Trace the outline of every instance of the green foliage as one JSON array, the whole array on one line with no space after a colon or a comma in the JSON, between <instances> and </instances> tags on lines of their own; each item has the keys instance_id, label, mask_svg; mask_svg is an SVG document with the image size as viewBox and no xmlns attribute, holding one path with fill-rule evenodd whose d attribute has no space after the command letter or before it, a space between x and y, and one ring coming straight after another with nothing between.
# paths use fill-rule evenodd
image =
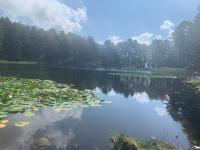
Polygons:
<instances>
[{"instance_id":1,"label":"green foliage","mask_svg":"<svg viewBox=\"0 0 200 150\"><path fill-rule=\"evenodd\" d=\"M45 64L49 64L69 66L82 67L118 67L137 66L144 67L147 58L146 54L148 50L147 46L138 44L136 41L129 40L115 45L109 41L107 41L102 45L97 44L92 37L84 38L71 33L67 34L63 32L58 33L54 29L47 31L42 30L35 27L31 27L25 26L19 23L15 23L11 22L8 18L0 18L0 60L15 61L29 61L41 63Z\"/></svg>"}]
</instances>

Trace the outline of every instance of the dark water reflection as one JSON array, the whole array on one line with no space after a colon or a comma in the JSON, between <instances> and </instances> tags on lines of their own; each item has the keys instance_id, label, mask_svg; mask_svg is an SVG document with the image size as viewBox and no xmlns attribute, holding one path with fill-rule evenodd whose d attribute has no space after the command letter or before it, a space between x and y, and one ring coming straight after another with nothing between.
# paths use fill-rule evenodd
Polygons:
<instances>
[{"instance_id":1,"label":"dark water reflection","mask_svg":"<svg viewBox=\"0 0 200 150\"><path fill-rule=\"evenodd\" d=\"M22 65L0 65L0 76L14 76L28 78L50 79L62 83L72 84L79 89L94 89L101 98L112 100L113 104L105 104L101 107L95 108L77 108L67 113L56 113L51 109L44 109L39 112L35 118L26 118L20 114L13 115L9 117L12 122L5 128L0 130L0 149L4 150L21 149L23 150L36 149L33 143L37 139L43 137L48 138L50 145L45 149L60 150L71 149L92 150L97 149L104 150L110 141L109 138L113 135L122 133L139 138L141 140L153 137L158 137L183 147L200 144L200 97L194 93L191 89L183 84L181 79L153 79L135 78L111 76L104 71L79 70L77 69L48 68L40 66ZM13 123L18 121L27 120L31 122L30 126L23 128L14 127Z\"/></svg>"}]
</instances>

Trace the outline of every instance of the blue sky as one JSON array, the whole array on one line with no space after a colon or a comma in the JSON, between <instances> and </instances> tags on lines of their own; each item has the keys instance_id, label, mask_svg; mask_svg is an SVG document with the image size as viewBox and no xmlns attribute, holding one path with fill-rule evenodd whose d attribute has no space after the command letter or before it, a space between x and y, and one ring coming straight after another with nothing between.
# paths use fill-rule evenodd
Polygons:
<instances>
[{"instance_id":1,"label":"blue sky","mask_svg":"<svg viewBox=\"0 0 200 150\"><path fill-rule=\"evenodd\" d=\"M25 24L34 25L47 30L51 28L55 28L58 30L63 30L66 32L73 32L85 36L91 35L98 41L103 41L111 37L110 39L117 41L127 40L128 38L135 37L132 39L145 40L149 43L148 39L165 38L169 36L168 32L172 32L173 24L177 25L184 20L192 20L196 14L200 1L198 0L41 0L0 0L0 16L7 16L14 21L19 21ZM160 27L166 19L171 25L169 29L160 30Z\"/></svg>"},{"instance_id":2,"label":"blue sky","mask_svg":"<svg viewBox=\"0 0 200 150\"><path fill-rule=\"evenodd\" d=\"M83 0L83 4L87 7L88 21L83 25L83 29L81 31L81 35L93 35L97 40L102 41L108 37L112 35L116 35L121 37L125 40L130 37L140 34L144 32L149 32L160 34L160 26L164 20L171 20L175 25L179 24L182 20L192 20L195 15L197 11L198 5L200 4L200 0Z\"/></svg>"}]
</instances>

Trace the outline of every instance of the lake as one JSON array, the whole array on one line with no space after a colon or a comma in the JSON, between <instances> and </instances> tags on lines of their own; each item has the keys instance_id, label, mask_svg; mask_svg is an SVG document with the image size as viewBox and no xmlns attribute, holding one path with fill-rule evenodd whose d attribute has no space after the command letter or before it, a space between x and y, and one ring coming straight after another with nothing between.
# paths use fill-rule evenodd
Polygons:
<instances>
[{"instance_id":1,"label":"lake","mask_svg":"<svg viewBox=\"0 0 200 150\"><path fill-rule=\"evenodd\" d=\"M40 110L35 117L28 118L19 113L10 115L8 119L13 122L24 120L31 122L29 126L22 128L15 127L11 122L6 128L0 129L0 150L35 150L34 141L44 137L49 139L50 143L45 149L50 150L101 150L106 150L108 145L111 143L110 138L114 135L124 134L129 136L133 136L141 140L145 140L153 138L158 138L185 148L200 144L200 96L195 94L193 90L181 82L185 79L160 79L138 78L114 76L108 74L108 71L98 70L71 69L47 67L35 65L18 65L8 64L10 65L0 64L0 76L9 76L34 79L46 79L71 85L78 89L88 89L95 90L96 94L103 99L112 101L112 104L104 104L100 107L82 108L75 108L68 112L55 113L51 108L45 108Z\"/></svg>"}]
</instances>

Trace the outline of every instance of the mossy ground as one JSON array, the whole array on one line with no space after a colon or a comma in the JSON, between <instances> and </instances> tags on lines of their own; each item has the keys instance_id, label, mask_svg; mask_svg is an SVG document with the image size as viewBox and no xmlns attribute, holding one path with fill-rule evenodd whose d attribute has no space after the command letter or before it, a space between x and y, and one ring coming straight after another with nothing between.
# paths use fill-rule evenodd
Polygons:
<instances>
[{"instance_id":1,"label":"mossy ground","mask_svg":"<svg viewBox=\"0 0 200 150\"><path fill-rule=\"evenodd\" d=\"M131 137L123 136L125 135L121 135L119 136L113 136L112 139L113 144L112 145L110 148L110 150L181 150L181 149L171 144L167 143L163 141L155 140L151 140L143 142L138 140Z\"/></svg>"}]
</instances>

